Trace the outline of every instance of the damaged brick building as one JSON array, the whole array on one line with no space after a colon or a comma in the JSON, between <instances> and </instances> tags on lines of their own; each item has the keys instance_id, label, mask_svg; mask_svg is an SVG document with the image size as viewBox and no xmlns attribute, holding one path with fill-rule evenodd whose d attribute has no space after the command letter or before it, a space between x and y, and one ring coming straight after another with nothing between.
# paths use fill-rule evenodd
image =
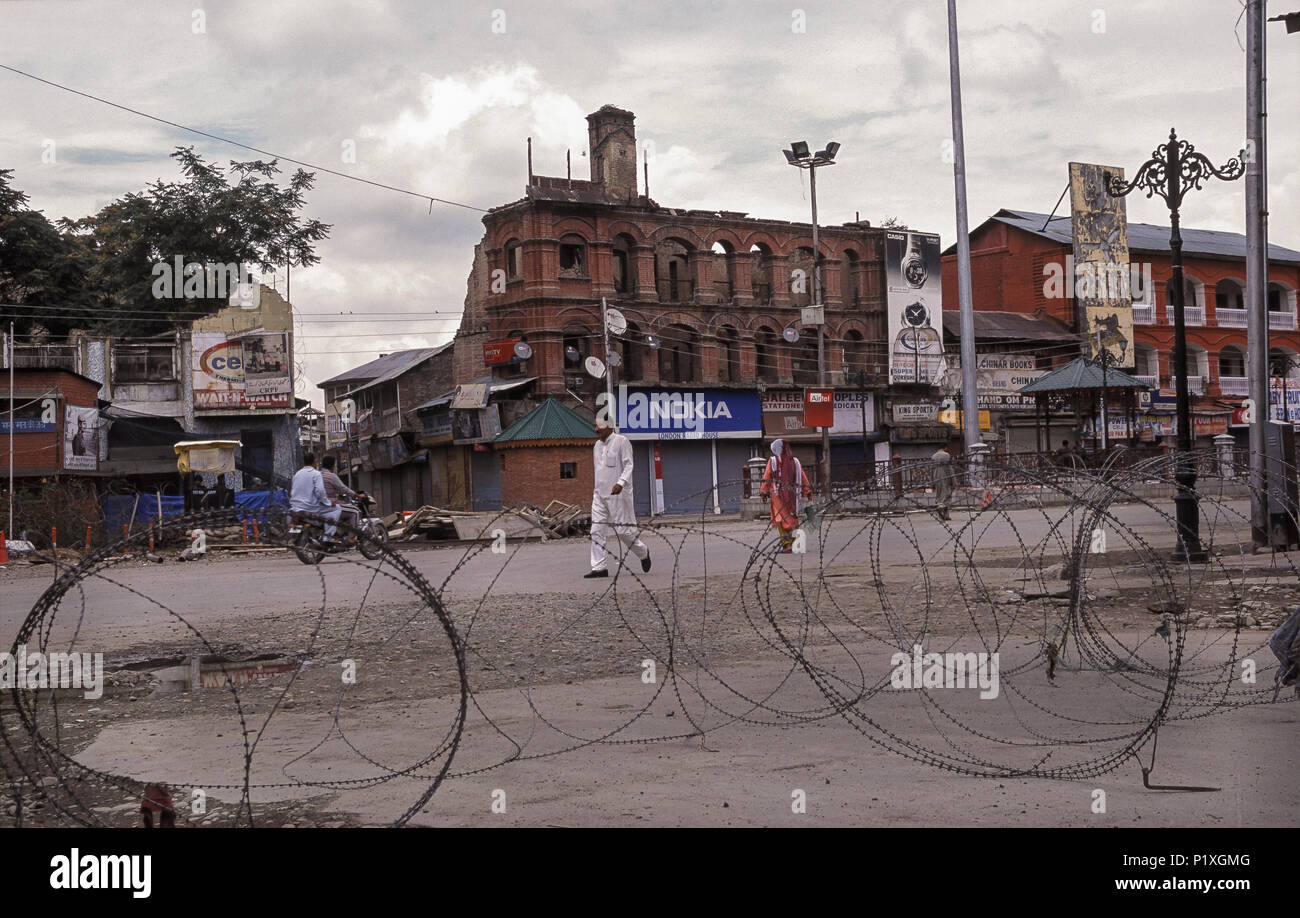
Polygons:
<instances>
[{"instance_id":1,"label":"damaged brick building","mask_svg":"<svg viewBox=\"0 0 1300 918\"><path fill-rule=\"evenodd\" d=\"M639 512L724 511L737 506L742 465L774 435L792 439L810 471L817 467L818 436L791 415L792 398L818 381L817 330L800 325L800 308L812 304L812 225L756 218L734 211L677 209L658 205L640 184L633 113L607 105L588 116L590 180L532 175L531 159L525 197L487 213L483 240L477 245L454 353L456 382L517 382L488 405L501 429L510 426L551 396L590 417L606 382L586 370L589 356L605 360L601 300L626 317L626 331L612 338L613 383L631 393L687 393L699 408L698 424L686 434L627 419L620 425L636 447L637 478L634 484ZM845 390L840 397L860 399L843 416L864 419L832 430L832 462L871 460L882 452L871 445L888 439L879 422L876 396L887 383L884 230L855 222L819 228L828 382ZM502 492L519 493L512 464L536 477L535 465L513 459L522 450L493 451L484 425L473 468L475 504L498 507ZM540 501L567 471L560 466L534 483Z\"/></svg>"}]
</instances>

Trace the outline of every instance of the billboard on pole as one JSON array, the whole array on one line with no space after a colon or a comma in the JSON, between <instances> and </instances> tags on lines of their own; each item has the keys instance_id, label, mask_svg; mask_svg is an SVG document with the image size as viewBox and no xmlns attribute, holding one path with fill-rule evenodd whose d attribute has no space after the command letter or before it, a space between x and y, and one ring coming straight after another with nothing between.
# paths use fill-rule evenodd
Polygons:
<instances>
[{"instance_id":1,"label":"billboard on pole","mask_svg":"<svg viewBox=\"0 0 1300 918\"><path fill-rule=\"evenodd\" d=\"M888 333L890 342L889 365L890 380L894 383L936 384L943 364L942 311L942 290L940 272L940 248L938 235L906 231L890 231L885 235L885 263L887 294Z\"/></svg>"},{"instance_id":2,"label":"billboard on pole","mask_svg":"<svg viewBox=\"0 0 1300 918\"><path fill-rule=\"evenodd\" d=\"M1132 295L1125 198L1111 196L1105 187L1104 174L1108 172L1122 179L1124 174L1121 168L1073 162L1069 164L1073 240L1074 276L1064 279L1072 286L1078 314L1087 342L1087 354L1095 361L1103 349L1110 354L1109 365L1124 368L1134 367Z\"/></svg>"}]
</instances>

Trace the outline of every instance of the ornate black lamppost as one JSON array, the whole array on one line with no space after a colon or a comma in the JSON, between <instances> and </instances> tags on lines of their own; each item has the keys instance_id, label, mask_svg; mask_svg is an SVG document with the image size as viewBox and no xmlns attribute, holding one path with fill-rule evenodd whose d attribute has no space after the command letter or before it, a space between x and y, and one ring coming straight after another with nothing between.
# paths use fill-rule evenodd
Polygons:
<instances>
[{"instance_id":1,"label":"ornate black lamppost","mask_svg":"<svg viewBox=\"0 0 1300 918\"><path fill-rule=\"evenodd\" d=\"M1178 540L1172 560L1202 563L1208 558L1199 540L1199 508L1194 489L1197 477L1192 449L1192 426L1186 367L1186 345L1184 311L1184 294L1179 213L1184 194L1190 190L1199 189L1210 176L1233 181L1245 174L1244 150L1219 169L1187 142L1177 139L1175 130L1171 129L1168 142L1157 147L1151 158L1141 166L1131 183L1109 173L1104 176L1109 193L1116 197L1125 196L1137 187L1145 191L1148 198L1158 194L1164 199L1170 212L1171 228L1170 246L1172 255L1172 300L1174 308L1174 373L1176 388L1177 434L1177 494L1175 498Z\"/></svg>"}]
</instances>

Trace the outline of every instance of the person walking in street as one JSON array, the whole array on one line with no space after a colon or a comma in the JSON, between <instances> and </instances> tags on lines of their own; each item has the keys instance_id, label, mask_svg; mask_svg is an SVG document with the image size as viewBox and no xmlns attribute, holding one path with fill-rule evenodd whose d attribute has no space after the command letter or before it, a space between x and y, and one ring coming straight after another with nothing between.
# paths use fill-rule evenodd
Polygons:
<instances>
[{"instance_id":1,"label":"person walking in street","mask_svg":"<svg viewBox=\"0 0 1300 918\"><path fill-rule=\"evenodd\" d=\"M935 498L935 507L941 520L950 520L950 506L953 490L952 463L952 457L945 446L941 446L931 457L933 465L932 480Z\"/></svg>"},{"instance_id":2,"label":"person walking in street","mask_svg":"<svg viewBox=\"0 0 1300 918\"><path fill-rule=\"evenodd\" d=\"M325 518L325 540L333 540L337 523L343 509L334 504L327 496L322 476L316 465L317 461L313 453L308 452L304 456L304 465L293 475L290 498L290 507L291 511L313 514Z\"/></svg>"},{"instance_id":3,"label":"person walking in street","mask_svg":"<svg viewBox=\"0 0 1300 918\"><path fill-rule=\"evenodd\" d=\"M780 553L792 552L793 532L799 525L801 503L800 498L810 498L812 494L811 486L799 460L794 456L791 448L780 439L776 439L771 445L772 456L769 460L765 469L761 491L763 498L770 501L771 522L780 535Z\"/></svg>"},{"instance_id":4,"label":"person walking in street","mask_svg":"<svg viewBox=\"0 0 1300 918\"><path fill-rule=\"evenodd\" d=\"M593 446L594 482L591 515L591 569L583 579L609 577L606 541L612 533L640 561L643 572L651 571L651 561L648 546L638 538L632 487L633 455L630 440L614 431L606 419L598 417L595 422L596 442Z\"/></svg>"}]
</instances>

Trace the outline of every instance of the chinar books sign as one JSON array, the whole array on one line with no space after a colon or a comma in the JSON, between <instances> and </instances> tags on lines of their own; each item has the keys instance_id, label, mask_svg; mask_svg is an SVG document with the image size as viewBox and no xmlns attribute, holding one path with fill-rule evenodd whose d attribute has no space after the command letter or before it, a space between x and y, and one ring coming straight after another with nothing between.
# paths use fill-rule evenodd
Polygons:
<instances>
[{"instance_id":1,"label":"chinar books sign","mask_svg":"<svg viewBox=\"0 0 1300 918\"><path fill-rule=\"evenodd\" d=\"M906 231L887 231L885 238L885 269L886 273L890 380L894 383L936 384L943 365L942 316L942 294L940 270L940 247L938 235Z\"/></svg>"},{"instance_id":2,"label":"chinar books sign","mask_svg":"<svg viewBox=\"0 0 1300 918\"><path fill-rule=\"evenodd\" d=\"M1045 375L1047 371L1036 368L1037 358L1035 354L1011 353L977 354L976 375L978 408L996 410L1033 410L1036 406L1035 396L1019 394L1019 389ZM959 355L951 355L947 361L947 371L943 379L944 386L956 392L961 392L961 363Z\"/></svg>"},{"instance_id":3,"label":"chinar books sign","mask_svg":"<svg viewBox=\"0 0 1300 918\"><path fill-rule=\"evenodd\" d=\"M1092 164L1069 163L1075 272L1092 282L1077 284L1076 305L1085 335L1090 359L1097 360L1103 351L1108 353L1111 367L1128 368L1134 367L1132 299L1125 200L1110 195L1105 187L1104 174L1108 172L1122 179L1123 169Z\"/></svg>"},{"instance_id":4,"label":"chinar books sign","mask_svg":"<svg viewBox=\"0 0 1300 918\"><path fill-rule=\"evenodd\" d=\"M192 379L196 410L286 408L292 406L292 383L288 354L288 332L255 330L232 335L215 331L195 331L192 336Z\"/></svg>"}]
</instances>

